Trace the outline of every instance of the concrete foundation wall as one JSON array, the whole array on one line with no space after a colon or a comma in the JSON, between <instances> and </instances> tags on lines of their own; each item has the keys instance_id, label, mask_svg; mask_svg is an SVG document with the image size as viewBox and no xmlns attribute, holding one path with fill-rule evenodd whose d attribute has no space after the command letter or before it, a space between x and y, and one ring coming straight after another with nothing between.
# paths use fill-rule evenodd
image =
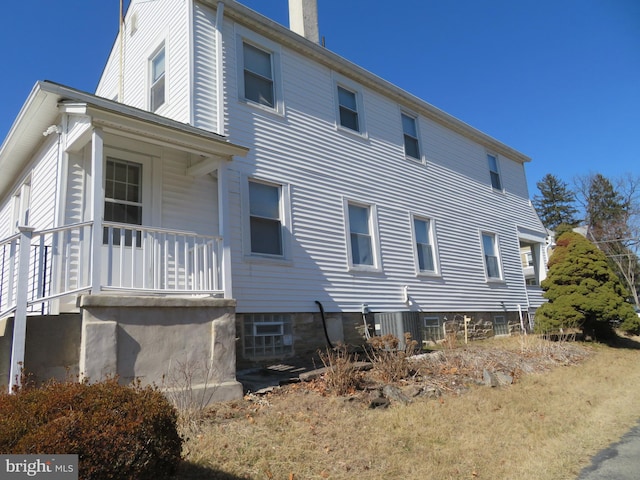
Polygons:
<instances>
[{"instance_id":1,"label":"concrete foundation wall","mask_svg":"<svg viewBox=\"0 0 640 480\"><path fill-rule=\"evenodd\" d=\"M236 365L235 338L235 301L207 298L180 298L89 295L80 297L79 304L82 310L82 343L80 353L80 371L91 380L98 380L108 375L118 375L124 383L139 378L143 384L155 384L163 388L176 391L208 389L210 397L209 401L223 401L242 397L242 385L235 379Z\"/></svg>"},{"instance_id":2,"label":"concrete foundation wall","mask_svg":"<svg viewBox=\"0 0 640 480\"><path fill-rule=\"evenodd\" d=\"M52 379L62 381L68 378L76 378L79 373L79 358L81 339L81 317L77 314L67 314L55 316L27 316L27 322L24 369L34 381L40 382ZM13 318L8 318L0 322L0 384L3 388L8 385L10 368L13 327Z\"/></svg>"}]
</instances>

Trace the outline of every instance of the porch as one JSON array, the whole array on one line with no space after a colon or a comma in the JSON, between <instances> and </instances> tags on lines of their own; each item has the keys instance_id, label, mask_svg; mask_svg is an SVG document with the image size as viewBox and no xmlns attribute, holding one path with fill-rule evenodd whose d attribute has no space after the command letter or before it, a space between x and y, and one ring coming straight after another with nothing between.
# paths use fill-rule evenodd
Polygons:
<instances>
[{"instance_id":1,"label":"porch","mask_svg":"<svg viewBox=\"0 0 640 480\"><path fill-rule=\"evenodd\" d=\"M138 378L150 384L172 376L177 365L199 371L191 372L194 391L207 384L213 400L224 400L242 395L242 388L235 378L235 302L225 297L221 237L160 228L105 222L97 229L93 221L40 231L22 227L19 233L0 242L0 372L3 378L0 383L12 388L19 383L20 370L24 368L39 380L77 375L97 380L107 375L118 375L123 382Z\"/></svg>"}]
</instances>

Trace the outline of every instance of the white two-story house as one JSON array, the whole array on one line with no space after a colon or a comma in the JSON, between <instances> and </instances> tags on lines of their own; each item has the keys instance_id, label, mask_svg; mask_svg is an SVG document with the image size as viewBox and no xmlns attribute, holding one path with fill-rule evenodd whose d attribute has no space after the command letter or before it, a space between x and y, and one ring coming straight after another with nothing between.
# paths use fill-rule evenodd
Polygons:
<instances>
[{"instance_id":1,"label":"white two-story house","mask_svg":"<svg viewBox=\"0 0 640 480\"><path fill-rule=\"evenodd\" d=\"M290 0L291 28L286 28L232 0L132 1L94 96L45 81L37 84L0 151L0 166L8 172L0 181L0 238L4 238L3 279L0 314L7 318L46 313L49 326L56 316L80 314L70 327L80 351L77 369L101 374L127 366L124 376L157 375L168 358L206 350L209 358L227 362L225 381L232 383L235 357L243 364L308 353L337 341L358 346L377 324L384 331L391 319L405 319L434 334L466 315L482 334L508 334L510 325L523 325L542 300L538 286L545 273L545 231L530 202L524 172L530 158L320 46L314 0ZM17 288L19 245L31 241L31 261L24 255L26 293ZM224 316L224 327L203 336L213 316ZM520 252L530 254L525 276ZM22 334L16 336L29 351L29 335ZM159 337L146 331L171 332ZM221 351L236 353L220 360ZM228 324L235 314L235 331Z\"/></svg>"}]
</instances>

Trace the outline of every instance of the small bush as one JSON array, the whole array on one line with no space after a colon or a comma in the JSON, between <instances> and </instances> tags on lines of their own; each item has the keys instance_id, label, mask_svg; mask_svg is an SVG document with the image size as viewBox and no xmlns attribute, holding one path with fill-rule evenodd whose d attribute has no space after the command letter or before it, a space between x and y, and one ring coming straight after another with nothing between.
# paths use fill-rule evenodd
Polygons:
<instances>
[{"instance_id":1,"label":"small bush","mask_svg":"<svg viewBox=\"0 0 640 480\"><path fill-rule=\"evenodd\" d=\"M53 382L38 388L24 388L12 394L0 394L0 452L7 454L79 454L79 478L85 480L104 480L109 479L128 480L169 479L175 472L180 461L182 441L177 431L177 412L157 388L119 385L114 378L95 384L67 382L63 383Z\"/></svg>"}]
</instances>

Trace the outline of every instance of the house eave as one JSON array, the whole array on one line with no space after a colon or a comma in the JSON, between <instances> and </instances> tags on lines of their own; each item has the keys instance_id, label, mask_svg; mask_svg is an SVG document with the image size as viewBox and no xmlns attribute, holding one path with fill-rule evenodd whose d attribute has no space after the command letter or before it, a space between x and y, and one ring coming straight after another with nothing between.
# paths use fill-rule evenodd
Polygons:
<instances>
[{"instance_id":1,"label":"house eave","mask_svg":"<svg viewBox=\"0 0 640 480\"><path fill-rule=\"evenodd\" d=\"M206 157L226 158L230 160L234 156L245 156L249 149L229 142L225 137L116 102L47 81L41 81L36 84L19 113L0 149L0 200L5 197L22 171L32 159L33 155L45 140L43 133L50 126L59 123L62 114L85 115L89 117L93 126L102 128L109 132L133 138L141 138L150 143L179 149Z\"/></svg>"},{"instance_id":2,"label":"house eave","mask_svg":"<svg viewBox=\"0 0 640 480\"><path fill-rule=\"evenodd\" d=\"M267 38L275 41L314 60L341 75L351 79L371 90L391 98L400 105L424 116L482 145L489 150L517 162L524 163L530 162L531 158L436 107L338 55L239 3L234 0L224 0L225 10L225 16L237 23L245 26ZM216 0L197 0L201 3L213 8L220 2Z\"/></svg>"}]
</instances>

